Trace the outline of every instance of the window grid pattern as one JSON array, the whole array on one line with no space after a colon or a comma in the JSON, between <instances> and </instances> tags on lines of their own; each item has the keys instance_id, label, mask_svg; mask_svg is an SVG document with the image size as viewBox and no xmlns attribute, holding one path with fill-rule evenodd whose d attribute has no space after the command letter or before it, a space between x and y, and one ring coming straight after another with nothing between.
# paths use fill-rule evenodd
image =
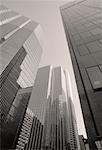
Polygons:
<instances>
[{"instance_id":1,"label":"window grid pattern","mask_svg":"<svg viewBox=\"0 0 102 150\"><path fill-rule=\"evenodd\" d=\"M21 129L18 140L16 147L16 150L23 149L24 149L26 145L28 142L30 134L33 121L33 113L32 112L28 107L25 114L24 120L25 120L27 121L23 121Z\"/></svg>"},{"instance_id":2,"label":"window grid pattern","mask_svg":"<svg viewBox=\"0 0 102 150\"><path fill-rule=\"evenodd\" d=\"M94 141L97 136L102 136L102 118L100 114L101 114L102 110L101 100L102 94L102 70L100 69L100 65L102 65L102 1L100 0L87 0L83 1L80 1L80 3L76 2L74 2L65 6L61 8L61 12L64 24L67 40L69 44L70 48L70 52L72 60L76 78L80 99L81 104L85 121L86 129L89 139L93 140L94 138ZM95 143L91 145L92 149L94 149L95 145ZM89 71L91 75L87 72L87 70ZM94 74L93 76L92 74L92 70Z\"/></svg>"}]
</instances>

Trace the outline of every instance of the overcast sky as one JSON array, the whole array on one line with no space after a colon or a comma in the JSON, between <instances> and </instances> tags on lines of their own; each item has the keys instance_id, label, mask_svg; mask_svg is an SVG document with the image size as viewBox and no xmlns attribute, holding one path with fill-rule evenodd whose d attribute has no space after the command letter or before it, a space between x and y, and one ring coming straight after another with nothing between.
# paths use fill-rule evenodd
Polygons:
<instances>
[{"instance_id":1,"label":"overcast sky","mask_svg":"<svg viewBox=\"0 0 102 150\"><path fill-rule=\"evenodd\" d=\"M71 78L72 87L73 93L73 99L75 107L75 110L77 118L78 129L79 133L84 135L85 136L86 136L84 127L83 120L81 112L79 100L76 87L75 80L72 67L69 51L65 35L63 26L59 9L59 6L62 5L71 0L65 0L67 1L59 0L56 1L52 0L44 0L46 1L40 0L3 0L3 2L2 3L19 13L26 16L39 23L40 23L44 32L45 42L45 47L43 50L43 55L40 63L40 67L43 66L49 65L49 64L53 66L61 66L65 69L67 68L70 74Z\"/></svg>"}]
</instances>

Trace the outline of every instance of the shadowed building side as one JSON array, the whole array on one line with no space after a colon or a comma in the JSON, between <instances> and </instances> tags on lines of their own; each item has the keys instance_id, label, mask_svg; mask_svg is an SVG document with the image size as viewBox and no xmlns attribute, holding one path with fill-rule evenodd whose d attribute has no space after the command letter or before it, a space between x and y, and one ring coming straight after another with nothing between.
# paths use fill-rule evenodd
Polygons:
<instances>
[{"instance_id":1,"label":"shadowed building side","mask_svg":"<svg viewBox=\"0 0 102 150\"><path fill-rule=\"evenodd\" d=\"M92 150L97 149L97 146L94 142L102 139L102 102L101 104L102 96L102 68L101 70L102 62L102 21L101 23L102 17L102 2L99 0L100 1L94 0L79 0L67 4L61 7L61 13L64 27L67 40L71 57L75 75L77 85L83 114L86 130L88 136L88 140L90 144L90 147Z\"/></svg>"}]
</instances>

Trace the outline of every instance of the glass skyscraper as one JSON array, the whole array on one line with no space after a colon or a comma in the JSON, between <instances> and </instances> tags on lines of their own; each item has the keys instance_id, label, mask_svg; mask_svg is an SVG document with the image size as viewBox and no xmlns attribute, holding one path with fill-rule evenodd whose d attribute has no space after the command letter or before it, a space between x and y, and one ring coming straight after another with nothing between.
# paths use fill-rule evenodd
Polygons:
<instances>
[{"instance_id":1,"label":"glass skyscraper","mask_svg":"<svg viewBox=\"0 0 102 150\"><path fill-rule=\"evenodd\" d=\"M61 67L52 68L51 66L44 66L46 67L39 68L36 78L35 82L30 99L30 101L33 105L31 106L29 102L29 108L32 109L34 116L34 121L32 126L32 130L30 136L29 141L26 147L26 150L32 150L30 149L39 150L39 149L43 150L47 149L52 150L80 150L79 136L78 135L76 120L74 109L74 106L71 99L72 99L70 92L71 90L70 80L68 72L63 70Z\"/></svg>"},{"instance_id":2,"label":"glass skyscraper","mask_svg":"<svg viewBox=\"0 0 102 150\"><path fill-rule=\"evenodd\" d=\"M40 150L42 146L42 140L44 124L45 121L46 111L48 104L48 97L50 88L51 78L51 67L49 66L44 66L46 67L39 68L37 73L34 85L32 89L32 93L30 99L28 107L31 109L34 115L33 120L31 132L29 139L29 141L27 145L26 146L26 150L32 150L30 149L38 150L36 149Z\"/></svg>"},{"instance_id":3,"label":"glass skyscraper","mask_svg":"<svg viewBox=\"0 0 102 150\"><path fill-rule=\"evenodd\" d=\"M102 139L102 1L100 0L77 0L69 3L61 7L61 13L64 27L66 36L68 43L70 53L74 70L77 85L83 114L86 130L88 137L88 142L90 143L90 147L92 150L97 149L97 141L101 141Z\"/></svg>"},{"instance_id":4,"label":"glass skyscraper","mask_svg":"<svg viewBox=\"0 0 102 150\"><path fill-rule=\"evenodd\" d=\"M1 101L1 140L2 140L1 144L1 148L4 149L14 149L16 144L17 140L20 130L23 118L27 108L32 89L36 75L39 63L42 53L42 41L43 33L39 24L33 21L28 18L17 13L9 9L4 6L0 6L0 60L0 77L1 85L0 83Z\"/></svg>"}]
</instances>

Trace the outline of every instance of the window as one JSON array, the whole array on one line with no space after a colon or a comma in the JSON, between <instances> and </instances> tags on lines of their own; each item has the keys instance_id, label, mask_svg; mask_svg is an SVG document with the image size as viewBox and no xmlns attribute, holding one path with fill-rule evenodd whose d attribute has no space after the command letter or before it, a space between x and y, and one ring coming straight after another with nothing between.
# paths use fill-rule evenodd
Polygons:
<instances>
[{"instance_id":1,"label":"window","mask_svg":"<svg viewBox=\"0 0 102 150\"><path fill-rule=\"evenodd\" d=\"M102 51L102 44L100 42L96 41L93 42L89 43L88 42L87 46L90 52L93 52Z\"/></svg>"},{"instance_id":2,"label":"window","mask_svg":"<svg viewBox=\"0 0 102 150\"><path fill-rule=\"evenodd\" d=\"M83 45L79 46L78 45L78 50L80 54L81 55L85 55L89 54L89 52L87 48L88 47L86 47Z\"/></svg>"},{"instance_id":3,"label":"window","mask_svg":"<svg viewBox=\"0 0 102 150\"><path fill-rule=\"evenodd\" d=\"M102 88L102 73L98 66L94 66L96 67L87 68L87 72L91 83L94 90L96 90Z\"/></svg>"}]
</instances>

